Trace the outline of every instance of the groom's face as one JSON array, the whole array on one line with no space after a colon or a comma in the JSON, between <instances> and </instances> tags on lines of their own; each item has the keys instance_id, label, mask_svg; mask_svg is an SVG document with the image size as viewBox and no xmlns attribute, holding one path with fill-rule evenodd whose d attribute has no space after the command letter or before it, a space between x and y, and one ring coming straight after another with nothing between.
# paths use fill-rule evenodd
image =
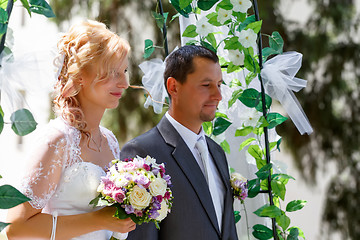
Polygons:
<instances>
[{"instance_id":1,"label":"groom's face","mask_svg":"<svg viewBox=\"0 0 360 240\"><path fill-rule=\"evenodd\" d=\"M208 121L214 120L216 110L219 102L222 98L220 88L222 81L222 74L220 64L209 59L200 57L193 58L193 63L195 71L188 74L184 83L182 84L178 82L177 92L175 98L176 103L175 109L182 118L183 124L195 132L199 130L202 123Z\"/></svg>"}]
</instances>

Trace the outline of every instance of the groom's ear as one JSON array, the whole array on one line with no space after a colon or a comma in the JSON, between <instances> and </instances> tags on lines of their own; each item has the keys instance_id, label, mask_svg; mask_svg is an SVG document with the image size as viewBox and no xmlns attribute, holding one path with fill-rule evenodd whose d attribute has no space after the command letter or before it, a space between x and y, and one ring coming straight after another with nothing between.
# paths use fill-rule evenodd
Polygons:
<instances>
[{"instance_id":1,"label":"groom's ear","mask_svg":"<svg viewBox=\"0 0 360 240\"><path fill-rule=\"evenodd\" d=\"M170 76L167 80L166 84L168 92L171 97L176 96L176 95L178 91L178 86L179 84L175 78L171 77Z\"/></svg>"}]
</instances>

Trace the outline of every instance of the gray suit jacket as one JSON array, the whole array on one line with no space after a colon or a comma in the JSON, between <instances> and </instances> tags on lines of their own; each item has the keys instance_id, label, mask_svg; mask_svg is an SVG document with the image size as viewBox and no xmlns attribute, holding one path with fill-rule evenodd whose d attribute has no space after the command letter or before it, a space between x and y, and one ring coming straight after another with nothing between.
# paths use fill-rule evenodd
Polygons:
<instances>
[{"instance_id":1,"label":"gray suit jacket","mask_svg":"<svg viewBox=\"0 0 360 240\"><path fill-rule=\"evenodd\" d=\"M128 240L221 240L238 240L236 231L233 210L233 201L229 177L228 167L225 155L221 147L208 137L207 140L208 148L214 160L223 181L225 188L223 221L222 226L222 231L220 232L218 225L215 211L210 193L205 179L200 168L187 145L165 116L164 116L157 126L144 134L139 136L125 144L120 154L120 158L123 159L138 155L142 157L148 155L154 158L160 163L165 162L166 173L170 175L173 186L172 190L174 198L171 212L160 224L160 230L158 231L153 223L139 225L134 231L129 233Z\"/></svg>"}]
</instances>

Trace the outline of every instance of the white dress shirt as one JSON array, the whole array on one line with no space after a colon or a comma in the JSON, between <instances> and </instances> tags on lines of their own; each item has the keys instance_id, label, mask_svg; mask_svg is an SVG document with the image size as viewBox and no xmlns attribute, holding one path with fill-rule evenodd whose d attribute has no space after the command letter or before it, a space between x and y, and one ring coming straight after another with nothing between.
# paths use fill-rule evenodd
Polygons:
<instances>
[{"instance_id":1,"label":"white dress shirt","mask_svg":"<svg viewBox=\"0 0 360 240\"><path fill-rule=\"evenodd\" d=\"M202 137L205 139L205 133L202 127L200 132L198 135L178 122L167 112L166 112L165 116L173 126L180 135L192 153L199 166L203 173L205 172L204 169L200 154L195 145L198 139ZM209 187L210 193L215 191L211 191L211 188L216 188L217 196L212 196L212 199L216 213L220 231L221 231L222 227L222 217L224 208L224 204L225 188L222 181L219 173L212 157L207 149L209 158L209 165L207 171L211 171L215 181L215 186L211 185ZM207 148L207 143L206 146Z\"/></svg>"}]
</instances>

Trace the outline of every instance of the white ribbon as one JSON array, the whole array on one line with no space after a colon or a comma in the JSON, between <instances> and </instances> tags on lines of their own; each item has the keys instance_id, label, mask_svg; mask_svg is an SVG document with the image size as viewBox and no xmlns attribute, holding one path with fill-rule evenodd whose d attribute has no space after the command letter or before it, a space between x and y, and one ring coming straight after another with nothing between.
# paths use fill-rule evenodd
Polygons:
<instances>
[{"instance_id":1,"label":"white ribbon","mask_svg":"<svg viewBox=\"0 0 360 240\"><path fill-rule=\"evenodd\" d=\"M313 131L308 119L295 95L292 91L297 92L306 86L307 81L296 77L295 76L301 66L302 54L295 52L286 52L271 59L265 62L261 74L267 94L271 97L278 100L282 105L301 134L306 133L310 135Z\"/></svg>"},{"instance_id":2,"label":"white ribbon","mask_svg":"<svg viewBox=\"0 0 360 240\"><path fill-rule=\"evenodd\" d=\"M156 58L142 63L139 65L140 69L145 73L142 79L142 83L145 88L150 93L151 97L148 96L144 105L145 108L148 108L149 105L152 105L155 113L159 114L162 112L163 104L164 100L168 95L165 88L164 81L164 76L163 76L165 68L165 63L160 59Z\"/></svg>"}]
</instances>

